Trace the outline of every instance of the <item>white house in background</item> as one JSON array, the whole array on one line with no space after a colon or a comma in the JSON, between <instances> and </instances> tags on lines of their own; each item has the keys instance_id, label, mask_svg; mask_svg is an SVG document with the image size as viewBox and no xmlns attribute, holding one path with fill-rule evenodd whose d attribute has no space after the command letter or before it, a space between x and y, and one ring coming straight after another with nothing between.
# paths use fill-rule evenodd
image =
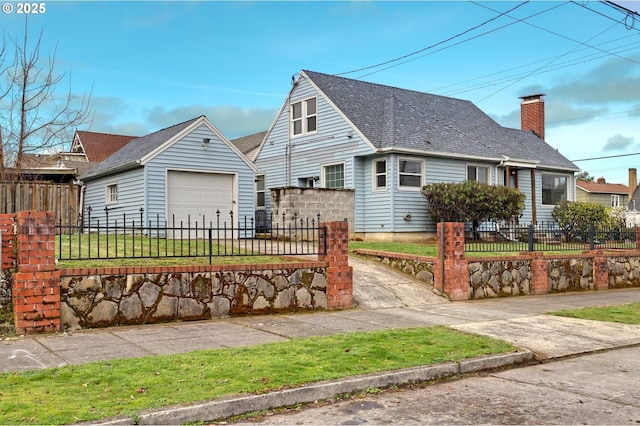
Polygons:
<instances>
[{"instance_id":1,"label":"white house in background","mask_svg":"<svg viewBox=\"0 0 640 426\"><path fill-rule=\"evenodd\" d=\"M121 219L124 213L128 218L139 220L141 212L145 224L149 221L172 224L203 222L216 224L217 212L220 211L220 220L230 225L231 211L236 225L239 219L253 216L255 208L254 204L256 168L204 115L132 140L81 177L85 185L84 202L85 213L90 207L92 220L101 219L103 224L108 211L110 221L116 218Z\"/></svg>"},{"instance_id":2,"label":"white house in background","mask_svg":"<svg viewBox=\"0 0 640 426\"><path fill-rule=\"evenodd\" d=\"M294 186L355 189L355 235L368 239L401 240L424 238L425 233L435 233L435 225L427 215L427 207L420 188L429 183L474 180L496 185L505 185L517 188L526 195L526 208L522 222L550 221L552 208L564 200L575 201L575 173L580 169L544 141L544 103L540 94L521 99L523 130L504 128L469 101L434 95L303 70L299 75L262 143L255 158L255 164L265 175L265 188Z\"/></svg>"}]
</instances>

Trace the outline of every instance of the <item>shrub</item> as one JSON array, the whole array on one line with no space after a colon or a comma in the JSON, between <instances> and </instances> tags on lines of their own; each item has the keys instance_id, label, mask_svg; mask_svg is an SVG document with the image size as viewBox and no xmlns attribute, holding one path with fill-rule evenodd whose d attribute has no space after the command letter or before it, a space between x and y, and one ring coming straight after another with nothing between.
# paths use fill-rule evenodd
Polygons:
<instances>
[{"instance_id":1,"label":"shrub","mask_svg":"<svg viewBox=\"0 0 640 426\"><path fill-rule=\"evenodd\" d=\"M481 222L493 220L494 221L509 220L520 217L524 208L525 195L516 189L503 186L493 186L471 181L466 181L459 183L436 183L423 186L422 191L428 205L428 214L434 221L461 222L471 222L476 226Z\"/></svg>"}]
</instances>

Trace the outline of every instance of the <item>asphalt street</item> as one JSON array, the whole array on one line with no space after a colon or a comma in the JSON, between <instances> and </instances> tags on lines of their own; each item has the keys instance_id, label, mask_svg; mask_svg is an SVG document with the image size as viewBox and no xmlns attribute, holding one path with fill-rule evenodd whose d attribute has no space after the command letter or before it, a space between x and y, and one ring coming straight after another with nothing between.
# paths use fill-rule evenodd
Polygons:
<instances>
[{"instance_id":1,"label":"asphalt street","mask_svg":"<svg viewBox=\"0 0 640 426\"><path fill-rule=\"evenodd\" d=\"M298 411L292 410L284 414L270 414L251 422L240 422L236 425L326 425L377 425L394 424L398 425L447 424L552 424L619 425L640 423L640 388L639 384L640 358L640 346L602 352L493 373L480 373L467 377L376 394L367 393L365 397L356 397L317 407L312 404Z\"/></svg>"}]
</instances>

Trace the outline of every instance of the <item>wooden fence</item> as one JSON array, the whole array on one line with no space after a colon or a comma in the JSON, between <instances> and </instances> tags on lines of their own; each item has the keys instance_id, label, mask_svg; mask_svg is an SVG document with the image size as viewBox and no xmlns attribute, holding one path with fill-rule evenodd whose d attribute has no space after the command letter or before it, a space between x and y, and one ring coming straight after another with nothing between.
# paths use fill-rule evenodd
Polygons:
<instances>
[{"instance_id":1,"label":"wooden fence","mask_svg":"<svg viewBox=\"0 0 640 426\"><path fill-rule=\"evenodd\" d=\"M23 210L54 211L56 215L56 222L69 226L78 224L78 213L80 213L80 200L81 186L71 183L64 184L47 182L0 182L0 214L12 214Z\"/></svg>"}]
</instances>

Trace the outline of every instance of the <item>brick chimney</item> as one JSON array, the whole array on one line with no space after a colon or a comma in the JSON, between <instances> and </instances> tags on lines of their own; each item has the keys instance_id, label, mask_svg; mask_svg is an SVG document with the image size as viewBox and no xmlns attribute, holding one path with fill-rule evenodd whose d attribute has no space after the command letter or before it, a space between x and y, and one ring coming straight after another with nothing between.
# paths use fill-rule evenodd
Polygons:
<instances>
[{"instance_id":1,"label":"brick chimney","mask_svg":"<svg viewBox=\"0 0 640 426\"><path fill-rule=\"evenodd\" d=\"M545 139L545 128L544 105L544 101L542 98L545 94L535 94L537 95L532 95L520 97L521 101L521 129L527 131L533 131L537 136L543 140Z\"/></svg>"},{"instance_id":2,"label":"brick chimney","mask_svg":"<svg viewBox=\"0 0 640 426\"><path fill-rule=\"evenodd\" d=\"M628 171L628 176L629 198L630 201L632 197L638 184L637 172L636 168L629 168Z\"/></svg>"},{"instance_id":3,"label":"brick chimney","mask_svg":"<svg viewBox=\"0 0 640 426\"><path fill-rule=\"evenodd\" d=\"M606 182L605 178L603 177L599 177L596 182L599 184L605 184Z\"/></svg>"}]
</instances>

